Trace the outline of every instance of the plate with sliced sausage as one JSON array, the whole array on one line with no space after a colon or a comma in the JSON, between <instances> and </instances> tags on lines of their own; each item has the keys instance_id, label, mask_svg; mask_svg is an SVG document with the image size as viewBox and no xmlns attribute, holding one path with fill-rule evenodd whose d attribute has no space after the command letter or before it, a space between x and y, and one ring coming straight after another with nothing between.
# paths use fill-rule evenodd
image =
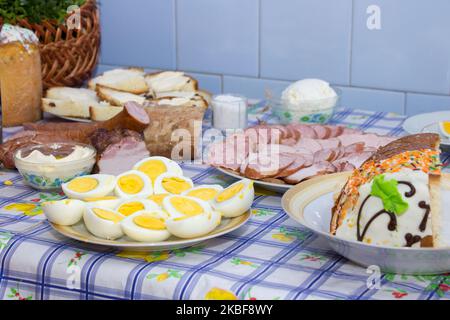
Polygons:
<instances>
[{"instance_id":1,"label":"plate with sliced sausage","mask_svg":"<svg viewBox=\"0 0 450 320\"><path fill-rule=\"evenodd\" d=\"M365 133L360 130L341 126L313 124L315 125L302 124L277 125L261 124L229 136L223 140L210 145L207 155L207 163L217 168L224 173L237 178L245 177L254 180L256 185L274 191L283 193L292 186L313 177L333 173L350 171L358 167L380 147L390 142L396 138L369 133Z\"/></svg>"}]
</instances>

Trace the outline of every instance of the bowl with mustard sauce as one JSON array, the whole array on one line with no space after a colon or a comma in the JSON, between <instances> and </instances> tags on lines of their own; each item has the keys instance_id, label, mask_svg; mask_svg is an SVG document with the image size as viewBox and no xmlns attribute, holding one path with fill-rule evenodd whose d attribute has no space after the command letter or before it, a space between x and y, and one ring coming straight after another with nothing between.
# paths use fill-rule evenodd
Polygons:
<instances>
[{"instance_id":1,"label":"bowl with mustard sauce","mask_svg":"<svg viewBox=\"0 0 450 320\"><path fill-rule=\"evenodd\" d=\"M25 183L36 189L46 191L53 191L60 190L62 184L71 180L79 176L90 174L96 162L96 151L92 146L78 143L50 143L46 144L39 144L18 149L14 155L14 161L16 167L24 179Z\"/></svg>"}]
</instances>

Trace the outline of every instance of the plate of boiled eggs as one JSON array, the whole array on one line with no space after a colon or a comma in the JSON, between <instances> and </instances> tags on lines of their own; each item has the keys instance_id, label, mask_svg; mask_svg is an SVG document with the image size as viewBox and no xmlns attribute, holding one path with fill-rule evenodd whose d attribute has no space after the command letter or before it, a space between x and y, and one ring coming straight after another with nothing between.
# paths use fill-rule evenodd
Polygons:
<instances>
[{"instance_id":1,"label":"plate of boiled eggs","mask_svg":"<svg viewBox=\"0 0 450 320\"><path fill-rule=\"evenodd\" d=\"M132 169L117 176L105 174L95 174L78 177L62 185L62 189L67 199L46 202L42 204L44 213L54 229L67 237L88 243L130 250L143 251L169 250L189 246L230 232L242 226L250 217L250 208L254 199L254 191L253 182L247 179L240 180L225 188L219 185L195 185L190 178L184 176L181 167L174 161L167 157L147 157L135 164Z\"/></svg>"}]
</instances>

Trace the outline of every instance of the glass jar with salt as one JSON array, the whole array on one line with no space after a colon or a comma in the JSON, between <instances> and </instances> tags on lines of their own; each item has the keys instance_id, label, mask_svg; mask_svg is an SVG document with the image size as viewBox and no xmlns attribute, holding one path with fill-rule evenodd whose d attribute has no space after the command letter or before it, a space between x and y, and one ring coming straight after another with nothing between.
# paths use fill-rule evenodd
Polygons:
<instances>
[{"instance_id":1,"label":"glass jar with salt","mask_svg":"<svg viewBox=\"0 0 450 320\"><path fill-rule=\"evenodd\" d=\"M248 103L246 98L240 95L232 94L222 94L214 96L212 100L213 114L213 127L221 130L228 129L243 129L247 127L248 122L247 111L247 107Z\"/></svg>"}]
</instances>

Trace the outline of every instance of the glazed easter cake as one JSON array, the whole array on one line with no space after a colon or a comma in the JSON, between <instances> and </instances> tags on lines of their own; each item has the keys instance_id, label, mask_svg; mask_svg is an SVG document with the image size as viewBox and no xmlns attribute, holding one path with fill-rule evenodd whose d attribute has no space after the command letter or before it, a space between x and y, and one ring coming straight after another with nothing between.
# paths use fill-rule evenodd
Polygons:
<instances>
[{"instance_id":1,"label":"glazed easter cake","mask_svg":"<svg viewBox=\"0 0 450 320\"><path fill-rule=\"evenodd\" d=\"M448 176L441 175L441 166L439 158L439 136L435 134L417 134L398 139L381 148L358 168L353 172L337 197L332 212L330 231L333 235L344 239L362 242L375 245L397 247L447 247L450 243L450 236L447 230L449 221L447 216L449 210L445 206L445 197L441 196L448 185Z\"/></svg>"}]
</instances>

